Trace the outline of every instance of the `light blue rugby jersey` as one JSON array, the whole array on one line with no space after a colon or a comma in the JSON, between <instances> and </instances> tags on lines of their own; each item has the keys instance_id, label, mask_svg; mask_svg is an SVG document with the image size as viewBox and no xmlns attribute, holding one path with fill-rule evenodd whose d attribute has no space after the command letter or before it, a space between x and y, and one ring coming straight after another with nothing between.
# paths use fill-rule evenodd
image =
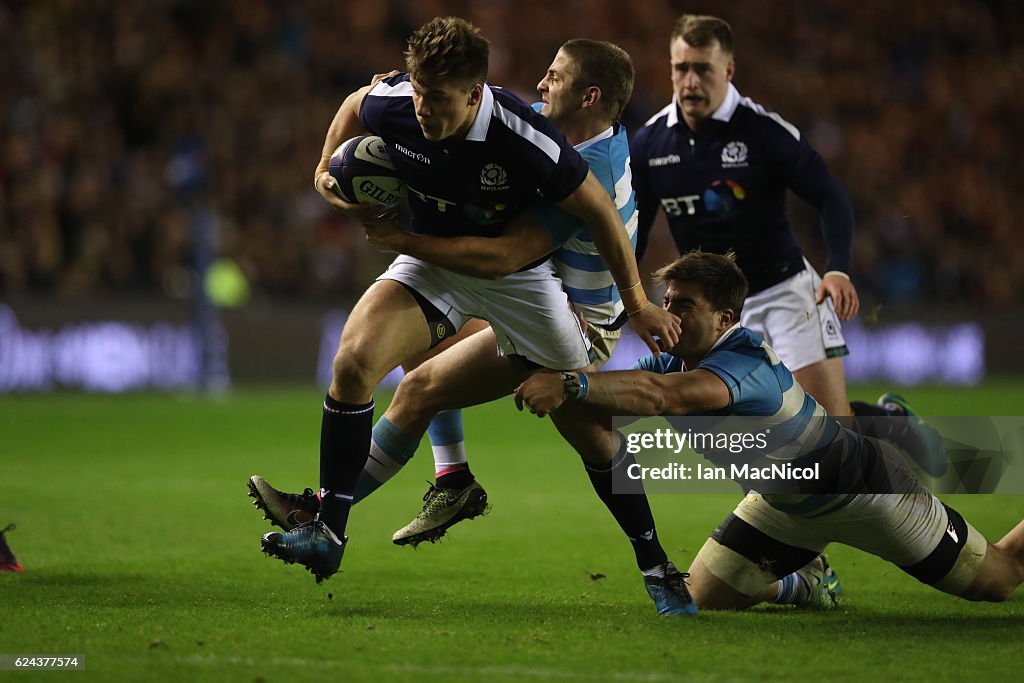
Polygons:
<instances>
[{"instance_id":1,"label":"light blue rugby jersey","mask_svg":"<svg viewBox=\"0 0 1024 683\"><path fill-rule=\"evenodd\" d=\"M730 406L724 409L691 415L751 418L758 418L758 424L771 425L765 454L770 460L791 461L797 458L819 459L836 456L844 460L844 467L856 465L859 448L855 436L826 414L824 410L794 379L791 373L759 335L738 325L725 332L712 349L695 368L712 372L726 384L730 397ZM824 494L764 495L767 502L780 509L799 513L822 508L838 497L839 491ZM681 358L664 353L659 357L648 355L638 360L633 368L664 374L685 371ZM714 460L714 454L704 453L707 458ZM744 427L751 429L752 422Z\"/></svg>"},{"instance_id":2,"label":"light blue rugby jersey","mask_svg":"<svg viewBox=\"0 0 1024 683\"><path fill-rule=\"evenodd\" d=\"M586 226L580 219L548 203L535 207L540 224L558 248L552 255L552 262L571 301L586 317L589 323L606 326L616 322L624 309L618 289ZM636 248L638 214L629 161L629 146L625 128L618 123L575 147L614 202L632 245Z\"/></svg>"}]
</instances>

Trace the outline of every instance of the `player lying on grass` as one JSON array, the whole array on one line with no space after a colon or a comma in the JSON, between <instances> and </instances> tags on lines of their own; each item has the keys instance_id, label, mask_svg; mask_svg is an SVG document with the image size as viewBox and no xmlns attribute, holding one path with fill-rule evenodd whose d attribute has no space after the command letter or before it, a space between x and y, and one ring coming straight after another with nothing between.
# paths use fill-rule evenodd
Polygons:
<instances>
[{"instance_id":1,"label":"player lying on grass","mask_svg":"<svg viewBox=\"0 0 1024 683\"><path fill-rule=\"evenodd\" d=\"M800 450L782 446L768 455L776 460L793 457L792 464L817 462L826 474L797 493L749 493L706 541L690 568L690 590L700 608L720 609L743 608L780 597L793 590L806 590L791 572L818 558L830 542L844 543L884 558L917 579L940 590L970 600L1004 601L1024 579L1024 521L994 544L921 485L902 464L901 457L891 444L844 429L805 392L763 339L738 324L747 288L746 280L731 256L692 252L660 270L656 276L667 285L664 307L680 317L683 330L679 343L667 354L640 359L635 370L592 374L580 373L535 373L516 390L516 403L541 416L554 414L568 406L584 406L621 415L694 415L755 417L786 428Z\"/></svg>"},{"instance_id":2,"label":"player lying on grass","mask_svg":"<svg viewBox=\"0 0 1024 683\"><path fill-rule=\"evenodd\" d=\"M610 354L627 313L613 277L584 224L570 214L542 207L498 238L465 237L443 238L405 233L386 223L367 226L369 239L380 247L396 249L459 273L487 278L500 277L554 251L553 260L571 298L592 322L588 330L603 363ZM616 122L631 93L634 69L627 53L610 43L575 39L563 45L538 87L543 99L542 111L583 155L619 211L627 239L635 232L636 208L628 173L628 146L625 130ZM439 409L485 402L511 393L524 376L495 353L495 331L487 328L407 374L385 415L374 428L374 447L355 491L355 501L363 498L396 473L412 455L431 419ZM658 539L646 496L611 496L612 461L619 447L618 437L582 421L573 421L572 410L565 410L556 421L559 429L586 457L591 482L632 543L638 565L661 613L693 613L693 607L680 572L670 563ZM412 524L395 534L396 543L416 543L442 535L449 524L480 513L486 501L483 490L474 480L464 464L446 469L427 493L424 509ZM282 494L256 475L250 482L251 493L275 522L287 528L309 516L317 505L311 490L304 496ZM426 386L437 381L444 389Z\"/></svg>"},{"instance_id":3,"label":"player lying on grass","mask_svg":"<svg viewBox=\"0 0 1024 683\"><path fill-rule=\"evenodd\" d=\"M620 290L631 325L655 352L657 336L670 346L678 336L678 323L669 313L650 305L641 287L631 244L616 208L581 156L547 120L509 92L486 84L489 45L476 28L457 17L433 19L411 35L405 60L409 71L358 90L343 102L329 128L313 184L329 204L342 211L361 211L337 197L327 165L332 152L342 141L366 131L382 136L400 178L406 182L414 231L443 238L459 236L495 236L540 196L584 221ZM490 321L497 346L503 350L502 369L508 377L523 377L530 368L579 368L588 365L590 347L548 260L493 281L463 276L403 254L360 298L348 319L333 364L333 378L325 400L320 435L320 502L317 518L286 532L266 534L260 541L265 552L287 563L301 563L320 581L338 571L348 539L344 535L358 479L369 457L374 407L371 394L381 379L397 365L431 348L475 317Z\"/></svg>"}]
</instances>

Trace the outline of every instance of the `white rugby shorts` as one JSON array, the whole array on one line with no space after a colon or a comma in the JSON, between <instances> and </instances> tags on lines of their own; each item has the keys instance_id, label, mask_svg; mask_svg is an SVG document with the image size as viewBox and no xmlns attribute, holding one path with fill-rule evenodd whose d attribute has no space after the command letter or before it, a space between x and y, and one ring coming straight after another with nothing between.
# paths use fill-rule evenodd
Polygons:
<instances>
[{"instance_id":1,"label":"white rugby shorts","mask_svg":"<svg viewBox=\"0 0 1024 683\"><path fill-rule=\"evenodd\" d=\"M893 563L918 580L950 594L961 595L977 576L987 550L987 540L956 511L946 506L907 472L893 446L877 441L890 476L902 476L907 478L894 484L894 489L905 493L859 494L837 510L807 517L780 511L755 491L746 495L731 514L749 526L746 532L734 528L732 534L716 532L722 543L712 536L706 542L697 556L710 572L744 595L753 595L823 551L833 541L860 549Z\"/></svg>"},{"instance_id":2,"label":"white rugby shorts","mask_svg":"<svg viewBox=\"0 0 1024 683\"><path fill-rule=\"evenodd\" d=\"M493 280L472 277L452 272L406 255L400 255L378 279L397 281L415 290L446 316L458 331L471 316L488 321L494 331L500 352L506 356L519 355L547 369L570 370L585 367L590 363L591 344L585 335L550 261L535 267Z\"/></svg>"},{"instance_id":3,"label":"white rugby shorts","mask_svg":"<svg viewBox=\"0 0 1024 683\"><path fill-rule=\"evenodd\" d=\"M828 298L820 305L815 304L815 294L822 278L805 259L805 270L746 299L741 317L741 324L761 335L783 363L793 372L829 358L845 356L849 354L832 300Z\"/></svg>"}]
</instances>

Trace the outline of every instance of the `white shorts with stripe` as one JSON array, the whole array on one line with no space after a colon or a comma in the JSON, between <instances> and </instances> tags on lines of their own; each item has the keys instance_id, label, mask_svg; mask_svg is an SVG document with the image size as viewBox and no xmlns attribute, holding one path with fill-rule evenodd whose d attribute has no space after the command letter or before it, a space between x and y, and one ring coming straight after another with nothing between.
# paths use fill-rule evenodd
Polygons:
<instances>
[{"instance_id":1,"label":"white shorts with stripe","mask_svg":"<svg viewBox=\"0 0 1024 683\"><path fill-rule=\"evenodd\" d=\"M873 446L879 449L889 476L903 478L893 482L893 489L903 493L857 494L834 510L810 516L787 513L776 508L756 492L749 493L702 547L698 557L711 573L744 595L753 595L772 582L797 569L835 542L858 548L889 561L920 581L952 594L961 595L978 574L987 549L987 540L956 511L946 506L906 471L893 447L883 442L874 442Z\"/></svg>"},{"instance_id":2,"label":"white shorts with stripe","mask_svg":"<svg viewBox=\"0 0 1024 683\"><path fill-rule=\"evenodd\" d=\"M397 281L413 289L426 299L458 329L472 316L489 322L495 334L500 352L507 356L519 355L547 369L570 370L584 367L590 363L591 344L585 335L550 261L528 270L518 272L499 279L490 280L461 275L406 255L400 255L378 279Z\"/></svg>"},{"instance_id":3,"label":"white shorts with stripe","mask_svg":"<svg viewBox=\"0 0 1024 683\"><path fill-rule=\"evenodd\" d=\"M746 299L741 317L741 324L759 334L774 350L780 359L792 372L829 358L849 355L832 299L827 297L821 305L815 304L816 291L821 282L820 276L805 259L805 270Z\"/></svg>"}]
</instances>

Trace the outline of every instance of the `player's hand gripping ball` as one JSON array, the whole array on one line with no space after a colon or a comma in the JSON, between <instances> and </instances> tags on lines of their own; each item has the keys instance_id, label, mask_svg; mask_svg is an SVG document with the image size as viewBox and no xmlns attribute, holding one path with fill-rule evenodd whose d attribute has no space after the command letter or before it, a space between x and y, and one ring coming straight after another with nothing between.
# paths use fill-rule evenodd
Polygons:
<instances>
[{"instance_id":1,"label":"player's hand gripping ball","mask_svg":"<svg viewBox=\"0 0 1024 683\"><path fill-rule=\"evenodd\" d=\"M357 136L342 143L335 151L330 160L329 172L336 181L335 190L345 202L389 207L396 205L405 194L405 184L398 176L396 169L389 156L386 145L379 136Z\"/></svg>"}]
</instances>

